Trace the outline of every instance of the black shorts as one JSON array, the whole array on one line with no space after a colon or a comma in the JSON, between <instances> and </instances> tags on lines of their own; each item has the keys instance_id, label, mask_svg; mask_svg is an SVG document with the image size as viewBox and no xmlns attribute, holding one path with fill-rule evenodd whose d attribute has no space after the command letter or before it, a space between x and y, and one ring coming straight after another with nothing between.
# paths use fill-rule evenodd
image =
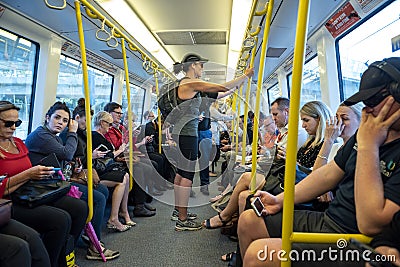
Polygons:
<instances>
[{"instance_id":1,"label":"black shorts","mask_svg":"<svg viewBox=\"0 0 400 267\"><path fill-rule=\"evenodd\" d=\"M322 266L326 267L349 266L364 266L365 262L362 257L362 253L354 252L358 249L349 245L347 241L339 239L336 243L332 244L300 243L293 243L290 254L287 253L283 258L290 258L292 262L292 266ZM320 233L344 233L346 232L326 215L322 212L309 211L305 210L294 210L293 227L293 232ZM281 238L282 224L282 212L274 215L264 217L264 220L267 226L268 232L271 238Z\"/></svg>"},{"instance_id":2,"label":"black shorts","mask_svg":"<svg viewBox=\"0 0 400 267\"><path fill-rule=\"evenodd\" d=\"M192 181L194 177L197 158L198 152L198 138L195 136L184 136L174 136L174 141L178 144L178 148L174 154L177 169L177 173L183 177Z\"/></svg>"}]
</instances>

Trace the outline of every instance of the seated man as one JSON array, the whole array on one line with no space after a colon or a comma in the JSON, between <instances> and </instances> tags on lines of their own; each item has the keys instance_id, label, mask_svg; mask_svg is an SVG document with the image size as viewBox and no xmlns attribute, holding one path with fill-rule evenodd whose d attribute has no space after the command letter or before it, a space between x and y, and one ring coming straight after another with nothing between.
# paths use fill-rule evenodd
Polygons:
<instances>
[{"instance_id":1,"label":"seated man","mask_svg":"<svg viewBox=\"0 0 400 267\"><path fill-rule=\"evenodd\" d=\"M400 100L398 92L400 88L400 58L396 57L373 63L369 67L362 75L359 92L346 100L345 104L350 105L362 101L367 106L363 111L358 133L351 138L336 155L335 159L326 165L314 171L305 179L295 186L295 203L302 203L310 200L338 186L336 197L325 212L301 211L295 211L294 216L293 230L297 232L344 233L356 234L360 233L371 236L378 234L390 223L394 214L400 210L400 185L398 181L400 177L400 170L394 162L399 162L400 130ZM239 219L238 228L239 243L242 257L246 266L278 266L280 263L276 253L265 261L258 254L267 247L269 251L281 249L281 229L282 219L283 193L276 196L263 192L257 192L265 206L264 214L269 216L258 217L253 210L244 211ZM294 243L292 249L300 253L305 250L313 250L320 259L316 261L291 261L295 266L319 266L323 263L325 267L338 265L322 251L330 248L337 249L337 245L327 244L304 244ZM345 265L364 266L362 261L352 261L342 257Z\"/></svg>"}]
</instances>

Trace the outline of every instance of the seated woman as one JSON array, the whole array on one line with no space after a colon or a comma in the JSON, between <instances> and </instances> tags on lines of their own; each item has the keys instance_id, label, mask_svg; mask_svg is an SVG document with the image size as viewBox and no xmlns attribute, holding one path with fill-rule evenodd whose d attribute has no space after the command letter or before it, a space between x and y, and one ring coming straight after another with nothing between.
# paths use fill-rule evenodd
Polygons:
<instances>
[{"instance_id":1,"label":"seated woman","mask_svg":"<svg viewBox=\"0 0 400 267\"><path fill-rule=\"evenodd\" d=\"M112 204L110 217L107 224L107 228L122 232L129 230L131 226L137 225L131 220L128 209L129 180L129 176L126 171L121 169L116 170L111 170L103 173L99 173L100 178L100 182L108 187L114 187L112 198ZM106 157L113 159L121 154L125 149L125 145L123 145L116 151L114 147L103 135L107 132L113 121L112 116L107 112L101 111L94 115L93 121L94 131L92 131L92 150L104 145L107 149ZM125 220L125 224L122 224L119 220L119 215Z\"/></svg>"},{"instance_id":2,"label":"seated woman","mask_svg":"<svg viewBox=\"0 0 400 267\"><path fill-rule=\"evenodd\" d=\"M70 234L77 240L85 224L88 212L86 203L78 199L65 196L51 203L51 206L43 205L34 208L30 208L13 203L13 218L39 232L49 255L51 266L58 266L59 262L65 262L65 254L62 250ZM54 173L53 168L39 165L33 168L28 156L28 150L22 140L13 136L17 126L22 123L18 118L18 107L7 101L0 101L0 141L1 145L0 162L0 173L7 173L8 177L3 182L6 186L1 189L6 189L4 193L6 196L10 194L23 184L31 179L45 179Z\"/></svg>"},{"instance_id":3,"label":"seated woman","mask_svg":"<svg viewBox=\"0 0 400 267\"><path fill-rule=\"evenodd\" d=\"M2 252L0 255L0 266L9 267L17 266L20 267L51 267L48 254L39 234L33 229L15 220L11 219L8 223L0 228L0 251Z\"/></svg>"},{"instance_id":4,"label":"seated woman","mask_svg":"<svg viewBox=\"0 0 400 267\"><path fill-rule=\"evenodd\" d=\"M76 149L73 158L76 162L78 158L82 165L80 171L85 172L82 168L87 169L87 157L86 150L87 144L86 125L85 98L78 99L78 106L74 109L72 118L77 122L78 128L76 132L78 140ZM106 204L109 194L108 188L104 185L99 183L99 180L95 180L93 174L93 214L91 222L95 232L99 241L101 241L101 232ZM88 247L86 258L93 260L102 260L101 255L98 253L93 244ZM103 252L107 261L116 258L121 254L119 252L104 248L104 243L100 242L103 247ZM80 198L81 199L87 202L88 200L88 186L83 184L74 182L72 184L78 187L83 194ZM54 144L61 149L67 144L68 139L69 127L67 127L60 133L60 137L63 141L63 144ZM106 153L95 149L92 154L92 159L103 157ZM58 158L61 160L69 160L65 158ZM87 241L86 236L81 236ZM54 129L56 133L59 130Z\"/></svg>"},{"instance_id":5,"label":"seated woman","mask_svg":"<svg viewBox=\"0 0 400 267\"><path fill-rule=\"evenodd\" d=\"M297 156L298 164L304 167L308 168L312 167L322 146L324 141L323 134L325 130L325 122L331 118L331 111L325 104L319 101L312 101L305 104L300 111L302 123L302 127L306 130L309 136L308 139L302 147L298 150ZM239 195L245 199L251 193L248 191L250 188L251 173L249 172L243 174L236 185L227 206L222 212L215 216L204 221L204 226L208 229L216 229L228 225L232 217L236 212L245 210L244 209L243 201L239 201ZM257 188L261 188L265 183L265 181L269 176L265 177L261 174L256 174L257 182ZM279 155L283 160L285 157L285 151L281 150ZM241 192L244 192L248 195L241 194Z\"/></svg>"}]
</instances>

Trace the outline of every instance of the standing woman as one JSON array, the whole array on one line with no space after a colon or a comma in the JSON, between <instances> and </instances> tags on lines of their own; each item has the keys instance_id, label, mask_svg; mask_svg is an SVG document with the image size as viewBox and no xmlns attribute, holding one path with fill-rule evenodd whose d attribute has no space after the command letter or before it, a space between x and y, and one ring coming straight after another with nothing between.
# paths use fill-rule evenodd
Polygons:
<instances>
[{"instance_id":1,"label":"standing woman","mask_svg":"<svg viewBox=\"0 0 400 267\"><path fill-rule=\"evenodd\" d=\"M201 223L190 220L197 218L197 215L187 212L189 197L194 175L196 161L198 153L198 123L199 109L201 102L199 92L225 92L240 85L253 75L254 71L252 68L246 70L244 75L222 85L206 82L200 79L203 69L203 64L208 61L195 54L188 54L183 59L181 63L174 63L174 73L179 74L182 70L185 74L185 78L181 80L180 84L177 91L177 101L182 111L174 125L172 132L173 138L179 146L178 152L180 155L176 158L177 168L177 173L174 181L175 203L175 208L171 218L178 219L176 223L175 230L181 231L186 230L198 230L202 227ZM165 121L168 122L171 116L168 116Z\"/></svg>"}]
</instances>

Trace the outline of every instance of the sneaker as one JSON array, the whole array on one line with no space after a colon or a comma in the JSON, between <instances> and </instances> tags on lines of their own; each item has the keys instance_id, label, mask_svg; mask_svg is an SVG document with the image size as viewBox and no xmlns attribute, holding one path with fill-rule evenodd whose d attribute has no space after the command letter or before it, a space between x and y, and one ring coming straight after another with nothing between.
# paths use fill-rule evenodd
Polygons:
<instances>
[{"instance_id":1,"label":"sneaker","mask_svg":"<svg viewBox=\"0 0 400 267\"><path fill-rule=\"evenodd\" d=\"M194 231L199 230L202 228L202 224L201 223L190 220L188 220L182 221L178 219L176 223L175 230L178 231Z\"/></svg>"},{"instance_id":2,"label":"sneaker","mask_svg":"<svg viewBox=\"0 0 400 267\"><path fill-rule=\"evenodd\" d=\"M103 248L103 252L106 259L107 260L111 260L116 258L120 256L120 252L119 251L115 251L101 247ZM92 248L88 248L87 252L86 257L88 260L102 260L101 254L96 251L92 250Z\"/></svg>"},{"instance_id":3,"label":"sneaker","mask_svg":"<svg viewBox=\"0 0 400 267\"><path fill-rule=\"evenodd\" d=\"M171 220L174 221L178 221L179 215L179 214L178 210L174 209L172 214L171 216ZM197 214L189 212L187 214L187 220L193 220L197 219Z\"/></svg>"}]
</instances>

